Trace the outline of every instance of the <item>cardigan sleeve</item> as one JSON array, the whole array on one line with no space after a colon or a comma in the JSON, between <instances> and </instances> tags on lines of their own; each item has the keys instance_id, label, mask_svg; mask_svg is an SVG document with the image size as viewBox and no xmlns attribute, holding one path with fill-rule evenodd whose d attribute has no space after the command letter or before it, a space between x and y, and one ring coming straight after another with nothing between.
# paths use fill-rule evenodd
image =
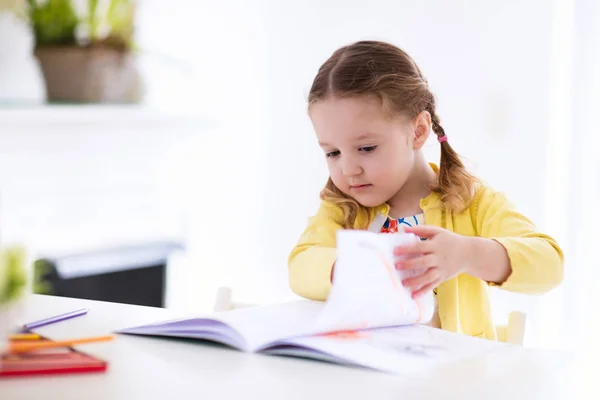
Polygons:
<instances>
[{"instance_id":1,"label":"cardigan sleeve","mask_svg":"<svg viewBox=\"0 0 600 400\"><path fill-rule=\"evenodd\" d=\"M476 230L479 236L493 239L504 247L509 257L512 271L507 280L500 284L488 283L509 291L533 294L540 294L548 291L559 285L563 279L564 256L562 251L555 239L537 230L534 224L525 216L519 212L503 193L495 191L487 186L483 186L478 191L474 200Z\"/></svg>"},{"instance_id":2,"label":"cardigan sleeve","mask_svg":"<svg viewBox=\"0 0 600 400\"><path fill-rule=\"evenodd\" d=\"M331 274L336 258L336 233L341 227L342 210L335 205L326 202L322 202L316 214L310 218L307 225L298 242L292 250L288 258L288 267L290 288L298 295L307 299L324 301L328 297L331 287Z\"/></svg>"}]
</instances>

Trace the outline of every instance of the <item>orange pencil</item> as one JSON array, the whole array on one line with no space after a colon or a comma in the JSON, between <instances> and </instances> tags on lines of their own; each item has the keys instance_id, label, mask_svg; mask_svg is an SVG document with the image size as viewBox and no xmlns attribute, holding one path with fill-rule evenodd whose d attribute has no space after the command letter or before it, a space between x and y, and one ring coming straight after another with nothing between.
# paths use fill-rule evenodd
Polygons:
<instances>
[{"instance_id":1,"label":"orange pencil","mask_svg":"<svg viewBox=\"0 0 600 400\"><path fill-rule=\"evenodd\" d=\"M44 341L37 343L34 342L30 343L12 343L9 347L9 353L20 353L33 351L52 348L69 347L74 345L92 343L104 341L109 341L114 339L114 335L102 336L85 338L56 341Z\"/></svg>"},{"instance_id":2,"label":"orange pencil","mask_svg":"<svg viewBox=\"0 0 600 400\"><path fill-rule=\"evenodd\" d=\"M9 335L9 339L12 340L37 340L41 338L38 334L30 333L23 333L21 334L13 334Z\"/></svg>"}]
</instances>

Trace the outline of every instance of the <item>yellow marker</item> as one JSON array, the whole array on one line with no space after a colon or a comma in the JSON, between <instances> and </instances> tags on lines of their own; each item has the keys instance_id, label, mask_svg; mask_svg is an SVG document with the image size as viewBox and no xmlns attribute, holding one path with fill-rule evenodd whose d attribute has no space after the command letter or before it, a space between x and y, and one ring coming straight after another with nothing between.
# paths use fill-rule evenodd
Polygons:
<instances>
[{"instance_id":1,"label":"yellow marker","mask_svg":"<svg viewBox=\"0 0 600 400\"><path fill-rule=\"evenodd\" d=\"M109 341L114 339L114 335L109 335L105 336L102 336L68 340L56 341L43 341L36 343L12 343L8 349L10 353L21 353L51 348L68 347L75 345L91 343L103 341Z\"/></svg>"},{"instance_id":2,"label":"yellow marker","mask_svg":"<svg viewBox=\"0 0 600 400\"><path fill-rule=\"evenodd\" d=\"M23 334L13 334L9 335L9 339L12 340L37 340L41 338L38 334L30 333L25 333Z\"/></svg>"}]
</instances>

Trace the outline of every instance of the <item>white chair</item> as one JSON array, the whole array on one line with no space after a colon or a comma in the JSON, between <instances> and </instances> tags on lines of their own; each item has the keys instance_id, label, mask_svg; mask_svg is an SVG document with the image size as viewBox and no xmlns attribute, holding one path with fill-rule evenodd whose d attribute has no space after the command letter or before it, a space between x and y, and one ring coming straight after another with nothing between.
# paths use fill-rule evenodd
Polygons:
<instances>
[{"instance_id":1,"label":"white chair","mask_svg":"<svg viewBox=\"0 0 600 400\"><path fill-rule=\"evenodd\" d=\"M509 314L509 316L507 325L497 325L496 330L499 341L519 345L523 345L526 323L526 316L523 312L514 311ZM217 292L213 308L213 312L218 312L227 311L239 308L250 307L254 305L242 303L237 303L233 301L232 289L228 287L220 287Z\"/></svg>"},{"instance_id":2,"label":"white chair","mask_svg":"<svg viewBox=\"0 0 600 400\"><path fill-rule=\"evenodd\" d=\"M213 307L213 312L220 312L227 311L239 308L250 307L254 305L242 303L237 303L233 301L232 289L228 287L220 287L217 291L215 301Z\"/></svg>"},{"instance_id":3,"label":"white chair","mask_svg":"<svg viewBox=\"0 0 600 400\"><path fill-rule=\"evenodd\" d=\"M507 325L500 325L496 326L496 330L499 341L519 345L523 345L524 338L526 326L526 315L522 312L514 311L509 314L508 321Z\"/></svg>"}]
</instances>

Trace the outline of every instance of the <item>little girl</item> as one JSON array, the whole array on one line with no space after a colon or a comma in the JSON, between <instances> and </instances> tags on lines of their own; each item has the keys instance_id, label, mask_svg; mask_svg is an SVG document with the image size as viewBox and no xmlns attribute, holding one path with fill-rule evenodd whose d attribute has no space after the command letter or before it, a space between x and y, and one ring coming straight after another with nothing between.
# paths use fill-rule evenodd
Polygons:
<instances>
[{"instance_id":1,"label":"little girl","mask_svg":"<svg viewBox=\"0 0 600 400\"><path fill-rule=\"evenodd\" d=\"M496 340L488 296L488 285L523 293L544 293L560 284L563 277L563 254L555 240L537 230L531 221L517 211L502 193L496 191L469 173L452 147L436 113L435 100L426 80L414 60L399 48L383 42L363 41L339 48L319 69L309 93L309 114L320 145L325 154L330 176L321 194L321 205L289 256L290 286L295 293L308 299L326 300L331 287L336 255L336 231L340 229L360 229L378 232L397 232L399 228L425 239L413 245L395 249L395 255L413 255L406 262L396 262L396 268L418 270L417 275L402 282L417 297L433 289L436 296L437 309L431 324L446 330ZM426 162L422 149L432 130L441 146L440 166Z\"/></svg>"}]
</instances>

